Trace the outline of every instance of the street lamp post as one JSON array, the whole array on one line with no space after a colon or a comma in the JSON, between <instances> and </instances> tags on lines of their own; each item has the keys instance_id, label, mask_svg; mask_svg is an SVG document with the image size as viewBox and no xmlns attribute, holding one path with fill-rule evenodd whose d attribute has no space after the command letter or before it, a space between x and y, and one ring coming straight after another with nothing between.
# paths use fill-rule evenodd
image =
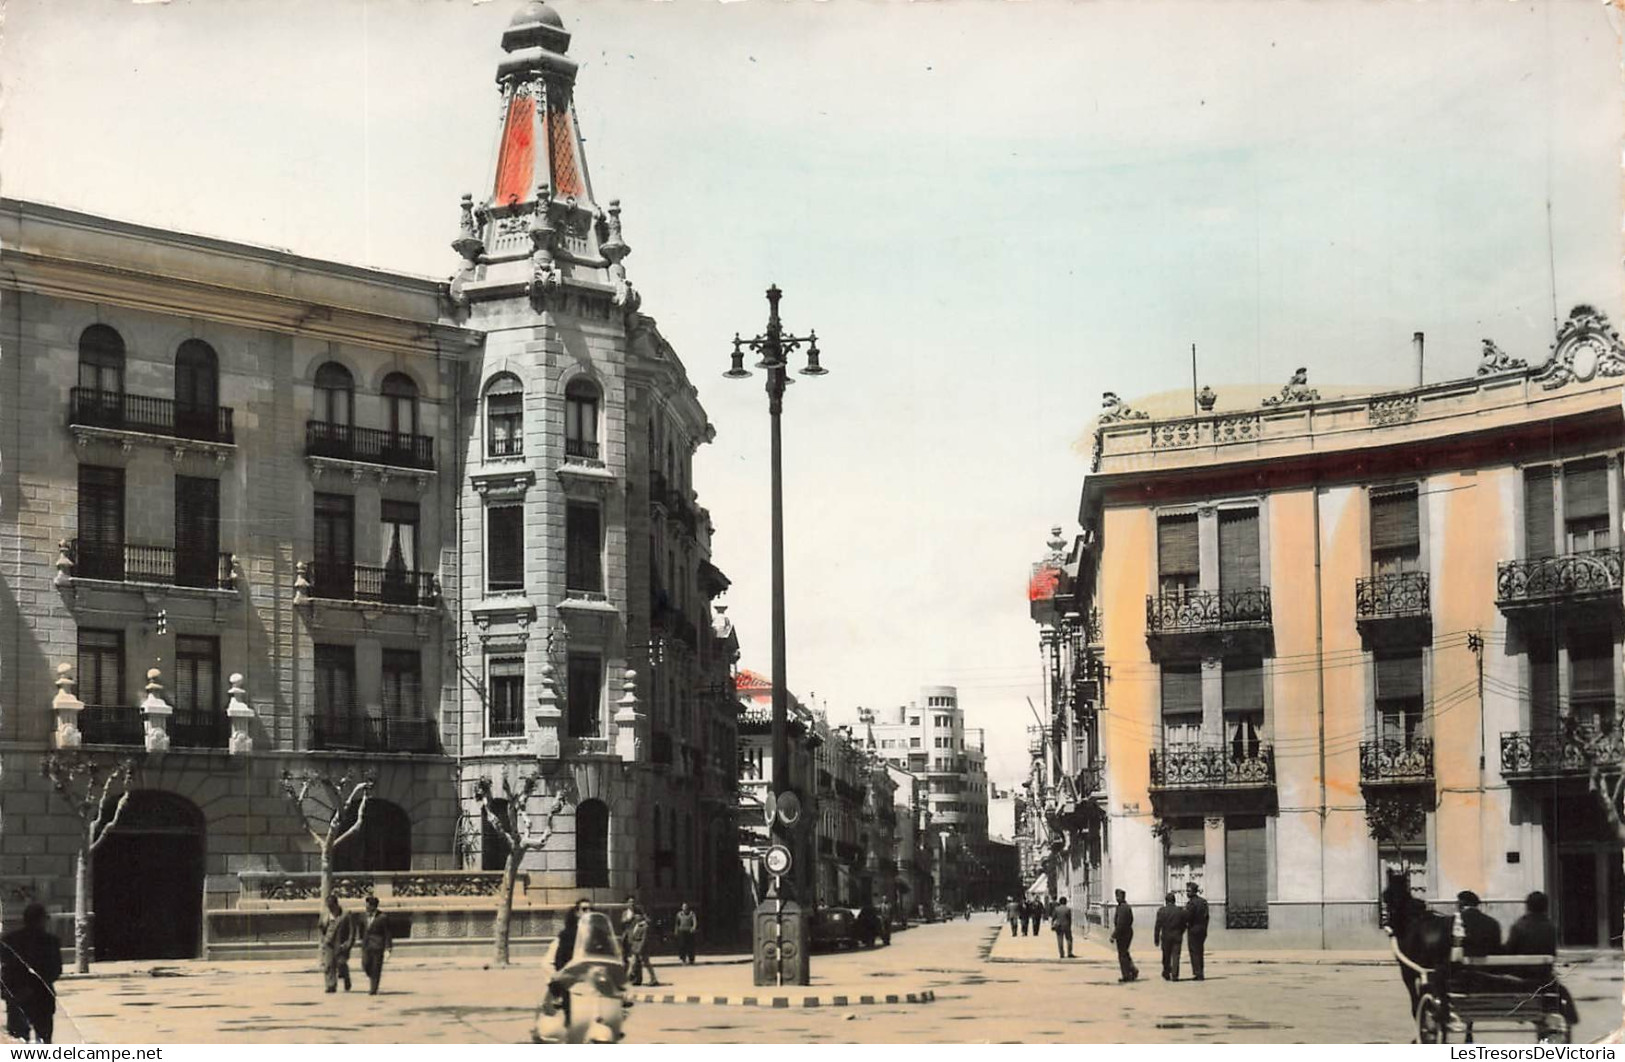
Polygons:
<instances>
[{"instance_id":1,"label":"street lamp post","mask_svg":"<svg viewBox=\"0 0 1625 1062\"><path fill-rule=\"evenodd\" d=\"M730 369L723 375L732 380L752 375L743 366L745 348L760 356L756 366L766 372L771 430L772 708L771 718L773 814L769 830L773 845L782 846L799 859L801 853L793 842L793 829L804 812L804 803L792 789L789 768L788 702L786 663L781 418L785 388L792 382L788 376L788 357L805 345L807 364L799 373L808 376L824 376L815 331L801 337L784 332L779 315L780 290L774 284L766 292L771 311L765 332L748 340L734 336ZM809 974L805 928L791 883L801 868L791 866L787 875L774 874L771 898L758 907L753 920L756 983L808 984Z\"/></svg>"}]
</instances>

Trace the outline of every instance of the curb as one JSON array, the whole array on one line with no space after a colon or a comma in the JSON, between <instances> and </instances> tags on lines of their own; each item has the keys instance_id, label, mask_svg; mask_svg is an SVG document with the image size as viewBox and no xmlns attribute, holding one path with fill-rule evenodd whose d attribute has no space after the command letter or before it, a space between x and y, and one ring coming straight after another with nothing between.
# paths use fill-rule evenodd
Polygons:
<instances>
[{"instance_id":1,"label":"curb","mask_svg":"<svg viewBox=\"0 0 1625 1062\"><path fill-rule=\"evenodd\" d=\"M754 1007L784 1009L793 1008L845 1007L863 1005L919 1005L934 1002L936 998L934 989L916 992L881 994L839 994L798 996L766 995L733 996L721 995L671 994L647 992L629 992L629 998L636 1003Z\"/></svg>"}]
</instances>

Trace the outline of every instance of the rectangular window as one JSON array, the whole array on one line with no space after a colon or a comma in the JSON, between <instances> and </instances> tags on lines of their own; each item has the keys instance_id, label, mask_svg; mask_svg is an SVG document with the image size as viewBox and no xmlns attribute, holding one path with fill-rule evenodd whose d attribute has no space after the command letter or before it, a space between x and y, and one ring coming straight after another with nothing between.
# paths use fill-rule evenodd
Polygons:
<instances>
[{"instance_id":1,"label":"rectangular window","mask_svg":"<svg viewBox=\"0 0 1625 1062\"><path fill-rule=\"evenodd\" d=\"M922 739L918 737L911 737L909 740L909 748L918 748L922 747Z\"/></svg>"},{"instance_id":2,"label":"rectangular window","mask_svg":"<svg viewBox=\"0 0 1625 1062\"><path fill-rule=\"evenodd\" d=\"M488 737L518 737L524 733L524 658L494 658L488 662L488 712L487 733Z\"/></svg>"},{"instance_id":3,"label":"rectangular window","mask_svg":"<svg viewBox=\"0 0 1625 1062\"><path fill-rule=\"evenodd\" d=\"M178 585L190 587L214 587L220 583L219 503L219 481L211 478L176 476L175 484L175 580Z\"/></svg>"},{"instance_id":4,"label":"rectangular window","mask_svg":"<svg viewBox=\"0 0 1625 1062\"><path fill-rule=\"evenodd\" d=\"M1558 648L1555 639L1547 632L1541 631L1533 634L1530 640L1528 656L1529 668L1530 714L1533 727L1536 731L1549 733L1557 730L1561 719Z\"/></svg>"},{"instance_id":5,"label":"rectangular window","mask_svg":"<svg viewBox=\"0 0 1625 1062\"><path fill-rule=\"evenodd\" d=\"M498 391L494 388L487 396L488 443L488 457L516 456L523 453L523 395L516 383L508 383L512 390Z\"/></svg>"},{"instance_id":6,"label":"rectangular window","mask_svg":"<svg viewBox=\"0 0 1625 1062\"><path fill-rule=\"evenodd\" d=\"M1605 460L1597 459L1568 464L1564 468L1563 499L1566 545L1570 553L1606 548L1609 542L1608 485L1608 470Z\"/></svg>"},{"instance_id":7,"label":"rectangular window","mask_svg":"<svg viewBox=\"0 0 1625 1062\"><path fill-rule=\"evenodd\" d=\"M422 689L422 658L419 650L384 649L382 656L382 691L384 715L391 719L422 719L424 712Z\"/></svg>"},{"instance_id":8,"label":"rectangular window","mask_svg":"<svg viewBox=\"0 0 1625 1062\"><path fill-rule=\"evenodd\" d=\"M1221 510L1218 521L1220 566L1219 575L1220 589L1225 592L1258 589L1261 585L1261 560L1258 510L1254 509Z\"/></svg>"},{"instance_id":9,"label":"rectangular window","mask_svg":"<svg viewBox=\"0 0 1625 1062\"><path fill-rule=\"evenodd\" d=\"M121 631L81 629L78 633L78 653L77 696L85 705L95 707L122 707L126 700L122 688L124 665L124 648L123 635Z\"/></svg>"},{"instance_id":10,"label":"rectangular window","mask_svg":"<svg viewBox=\"0 0 1625 1062\"><path fill-rule=\"evenodd\" d=\"M354 595L354 500L351 496L317 493L314 499L314 587L317 596L350 600Z\"/></svg>"},{"instance_id":11,"label":"rectangular window","mask_svg":"<svg viewBox=\"0 0 1625 1062\"><path fill-rule=\"evenodd\" d=\"M1571 636L1569 644L1569 663L1571 683L1571 714L1580 725L1602 731L1611 730L1614 724L1614 645L1609 631L1580 631Z\"/></svg>"},{"instance_id":12,"label":"rectangular window","mask_svg":"<svg viewBox=\"0 0 1625 1062\"><path fill-rule=\"evenodd\" d=\"M1424 690L1422 657L1420 651L1400 654L1380 655L1376 658L1376 700L1378 735L1380 740L1401 742L1408 745L1421 734L1423 715Z\"/></svg>"},{"instance_id":13,"label":"rectangular window","mask_svg":"<svg viewBox=\"0 0 1625 1062\"><path fill-rule=\"evenodd\" d=\"M1227 929L1268 928L1267 880L1268 876L1265 824L1262 817L1234 816L1226 820Z\"/></svg>"},{"instance_id":14,"label":"rectangular window","mask_svg":"<svg viewBox=\"0 0 1625 1062\"><path fill-rule=\"evenodd\" d=\"M568 737L598 737L601 732L601 695L602 667L599 658L592 656L573 656L568 660L567 717Z\"/></svg>"},{"instance_id":15,"label":"rectangular window","mask_svg":"<svg viewBox=\"0 0 1625 1062\"><path fill-rule=\"evenodd\" d=\"M1196 513L1160 517L1158 521L1158 563L1159 585L1164 593L1195 589L1199 585L1200 561L1198 526Z\"/></svg>"},{"instance_id":16,"label":"rectangular window","mask_svg":"<svg viewBox=\"0 0 1625 1062\"><path fill-rule=\"evenodd\" d=\"M522 506L493 506L486 509L487 533L487 589L493 592L518 591L524 588L523 532L524 510Z\"/></svg>"},{"instance_id":17,"label":"rectangular window","mask_svg":"<svg viewBox=\"0 0 1625 1062\"><path fill-rule=\"evenodd\" d=\"M1261 751L1260 735L1264 728L1264 693L1262 660L1255 658L1225 659L1222 674L1224 727L1231 756L1235 759L1256 759Z\"/></svg>"},{"instance_id":18,"label":"rectangular window","mask_svg":"<svg viewBox=\"0 0 1625 1062\"><path fill-rule=\"evenodd\" d=\"M344 721L354 717L356 705L356 674L354 646L317 644L314 648L315 703L317 717L324 722Z\"/></svg>"},{"instance_id":19,"label":"rectangular window","mask_svg":"<svg viewBox=\"0 0 1625 1062\"><path fill-rule=\"evenodd\" d=\"M1551 467L1537 467L1524 470L1524 504L1525 556L1531 558L1547 557L1555 554L1553 474Z\"/></svg>"},{"instance_id":20,"label":"rectangular window","mask_svg":"<svg viewBox=\"0 0 1625 1062\"><path fill-rule=\"evenodd\" d=\"M1373 491L1370 498L1371 541L1373 572L1378 575L1415 571L1419 568L1420 549L1418 492L1414 486L1380 492Z\"/></svg>"},{"instance_id":21,"label":"rectangular window","mask_svg":"<svg viewBox=\"0 0 1625 1062\"><path fill-rule=\"evenodd\" d=\"M1203 885L1205 862L1205 833L1202 818L1170 820L1166 843L1167 889L1182 897L1187 883L1194 882L1199 886Z\"/></svg>"},{"instance_id":22,"label":"rectangular window","mask_svg":"<svg viewBox=\"0 0 1625 1062\"><path fill-rule=\"evenodd\" d=\"M78 469L78 534L74 574L80 577L121 581L124 577L124 469L81 465Z\"/></svg>"},{"instance_id":23,"label":"rectangular window","mask_svg":"<svg viewBox=\"0 0 1625 1062\"><path fill-rule=\"evenodd\" d=\"M418 528L420 520L420 506L416 503L385 499L381 502L382 548L381 564L387 571L396 566L405 571L413 572L418 569Z\"/></svg>"},{"instance_id":24,"label":"rectangular window","mask_svg":"<svg viewBox=\"0 0 1625 1062\"><path fill-rule=\"evenodd\" d=\"M1161 698L1164 743L1169 745L1199 742L1201 737L1202 709L1201 676L1200 665L1188 664L1165 664L1162 669Z\"/></svg>"},{"instance_id":25,"label":"rectangular window","mask_svg":"<svg viewBox=\"0 0 1625 1062\"><path fill-rule=\"evenodd\" d=\"M603 592L601 557L602 545L600 526L600 511L596 505L570 503L566 513L566 590L598 594Z\"/></svg>"},{"instance_id":26,"label":"rectangular window","mask_svg":"<svg viewBox=\"0 0 1625 1062\"><path fill-rule=\"evenodd\" d=\"M219 638L180 635L176 639L175 673L173 684L173 706L178 716L183 715L201 716L224 714L224 701L220 694Z\"/></svg>"}]
</instances>

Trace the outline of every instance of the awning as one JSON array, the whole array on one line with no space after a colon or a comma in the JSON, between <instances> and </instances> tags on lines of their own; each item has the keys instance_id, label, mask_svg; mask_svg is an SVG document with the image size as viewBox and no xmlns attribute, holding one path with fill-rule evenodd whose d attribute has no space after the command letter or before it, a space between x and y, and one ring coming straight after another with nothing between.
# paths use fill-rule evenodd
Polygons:
<instances>
[{"instance_id":1,"label":"awning","mask_svg":"<svg viewBox=\"0 0 1625 1062\"><path fill-rule=\"evenodd\" d=\"M1030 897L1039 898L1049 896L1049 891L1047 879L1041 877L1034 882L1027 891L1026 895Z\"/></svg>"}]
</instances>

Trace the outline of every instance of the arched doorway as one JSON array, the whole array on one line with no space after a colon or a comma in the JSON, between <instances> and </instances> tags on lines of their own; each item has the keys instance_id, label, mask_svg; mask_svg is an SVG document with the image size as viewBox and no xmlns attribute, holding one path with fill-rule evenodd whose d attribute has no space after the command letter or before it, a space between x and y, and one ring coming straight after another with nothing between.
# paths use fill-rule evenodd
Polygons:
<instances>
[{"instance_id":1,"label":"arched doorway","mask_svg":"<svg viewBox=\"0 0 1625 1062\"><path fill-rule=\"evenodd\" d=\"M200 955L206 825L201 811L190 801L175 794L154 790L133 791L116 825L96 851L92 862L93 941L97 961L140 959L190 959Z\"/></svg>"},{"instance_id":2,"label":"arched doorway","mask_svg":"<svg viewBox=\"0 0 1625 1062\"><path fill-rule=\"evenodd\" d=\"M361 830L333 853L333 868L335 872L381 871L402 871L411 869L411 824L409 816L401 807L387 800L372 798L367 800Z\"/></svg>"}]
</instances>

